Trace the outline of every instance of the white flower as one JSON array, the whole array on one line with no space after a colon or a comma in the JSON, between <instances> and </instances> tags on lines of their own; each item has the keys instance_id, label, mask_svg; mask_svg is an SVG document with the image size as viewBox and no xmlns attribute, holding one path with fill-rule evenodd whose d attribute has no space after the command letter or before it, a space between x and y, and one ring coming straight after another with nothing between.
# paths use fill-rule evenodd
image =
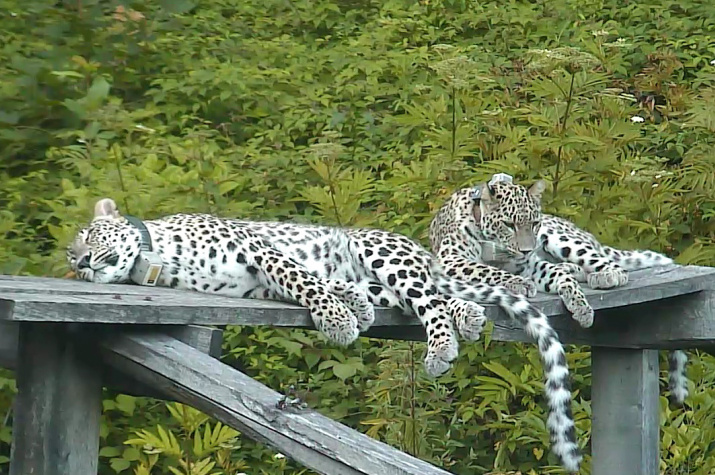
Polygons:
<instances>
[{"instance_id":1,"label":"white flower","mask_svg":"<svg viewBox=\"0 0 715 475\"><path fill-rule=\"evenodd\" d=\"M137 124L136 126L135 124L135 129L141 131L150 133L154 133L155 131L154 129L147 127L141 124Z\"/></svg>"},{"instance_id":2,"label":"white flower","mask_svg":"<svg viewBox=\"0 0 715 475\"><path fill-rule=\"evenodd\" d=\"M715 66L715 59L714 59L710 61L710 65L711 65Z\"/></svg>"},{"instance_id":3,"label":"white flower","mask_svg":"<svg viewBox=\"0 0 715 475\"><path fill-rule=\"evenodd\" d=\"M636 123L640 123L644 122L645 119L642 117L637 115L630 117L631 122Z\"/></svg>"},{"instance_id":4,"label":"white flower","mask_svg":"<svg viewBox=\"0 0 715 475\"><path fill-rule=\"evenodd\" d=\"M635 170L632 170L630 173L631 176L635 176L636 172Z\"/></svg>"},{"instance_id":5,"label":"white flower","mask_svg":"<svg viewBox=\"0 0 715 475\"><path fill-rule=\"evenodd\" d=\"M595 37L604 36L608 36L609 34L610 33L606 30L596 30L598 31L593 31L592 34Z\"/></svg>"},{"instance_id":6,"label":"white flower","mask_svg":"<svg viewBox=\"0 0 715 475\"><path fill-rule=\"evenodd\" d=\"M285 458L285 455L281 454L282 453L278 453L274 455L274 458L277 459L281 459Z\"/></svg>"},{"instance_id":7,"label":"white flower","mask_svg":"<svg viewBox=\"0 0 715 475\"><path fill-rule=\"evenodd\" d=\"M654 183L653 185L652 183L652 188L656 188L660 185L658 183Z\"/></svg>"}]
</instances>

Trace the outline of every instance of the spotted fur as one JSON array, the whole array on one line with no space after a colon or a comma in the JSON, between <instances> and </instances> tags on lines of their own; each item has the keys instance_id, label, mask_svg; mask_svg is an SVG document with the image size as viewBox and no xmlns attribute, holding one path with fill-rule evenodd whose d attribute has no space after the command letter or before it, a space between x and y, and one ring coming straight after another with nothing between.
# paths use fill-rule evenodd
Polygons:
<instances>
[{"instance_id":1,"label":"spotted fur","mask_svg":"<svg viewBox=\"0 0 715 475\"><path fill-rule=\"evenodd\" d=\"M626 251L604 246L592 235L565 219L541 213L541 195L545 187L544 181L539 181L529 188L494 178L490 183L456 191L440 209L431 223L430 238L432 249L446 273L472 283L478 282L505 286L520 294L531 297L538 291L559 295L575 320L583 327L592 326L594 313L579 283L586 282L592 289L607 289L628 284L628 271L673 263L669 257L650 251ZM687 395L685 372L685 353L677 352L671 359L671 393L675 402L682 402Z\"/></svg>"},{"instance_id":2,"label":"spotted fur","mask_svg":"<svg viewBox=\"0 0 715 475\"><path fill-rule=\"evenodd\" d=\"M164 266L157 285L237 297L282 300L297 303L308 308L316 327L335 343L349 344L374 322L374 305L400 308L404 312L418 317L427 331L426 371L435 377L447 371L459 352L455 331L468 341L477 340L486 321L481 303L498 304L522 323L539 343L548 377L550 414L548 423L556 449L569 469L576 470L581 459L575 443L567 369L563 349L545 317L520 296L503 287L469 283L445 274L427 250L407 237L375 229L354 229L229 219L199 214L178 214L144 222ZM69 264L81 279L100 283L127 282L133 265L140 251L141 233L123 217L111 199L103 199L96 204L94 218L88 227L80 230L67 252Z\"/></svg>"}]
</instances>

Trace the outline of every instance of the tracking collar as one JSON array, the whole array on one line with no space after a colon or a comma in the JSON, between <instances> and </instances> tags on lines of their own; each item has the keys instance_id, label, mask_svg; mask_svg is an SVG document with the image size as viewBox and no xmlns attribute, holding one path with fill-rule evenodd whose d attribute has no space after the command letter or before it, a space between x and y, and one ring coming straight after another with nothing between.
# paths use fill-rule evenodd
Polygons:
<instances>
[{"instance_id":1,"label":"tracking collar","mask_svg":"<svg viewBox=\"0 0 715 475\"><path fill-rule=\"evenodd\" d=\"M503 182L512 183L514 178L510 175L503 173L495 173L487 184L490 189L495 183L499 182ZM471 189L470 198L474 201L478 201L481 199L482 189L482 185L478 185Z\"/></svg>"},{"instance_id":2,"label":"tracking collar","mask_svg":"<svg viewBox=\"0 0 715 475\"><path fill-rule=\"evenodd\" d=\"M133 216L124 216L126 220L138 230L141 236L140 251L130 272L130 277L133 282L139 285L146 286L155 286L163 268L163 264L158 254L153 250L151 236L143 221Z\"/></svg>"}]
</instances>

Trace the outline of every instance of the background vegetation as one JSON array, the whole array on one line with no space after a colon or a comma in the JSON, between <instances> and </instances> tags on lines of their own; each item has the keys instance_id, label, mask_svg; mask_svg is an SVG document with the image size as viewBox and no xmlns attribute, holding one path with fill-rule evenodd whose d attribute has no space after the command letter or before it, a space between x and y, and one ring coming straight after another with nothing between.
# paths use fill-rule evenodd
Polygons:
<instances>
[{"instance_id":1,"label":"background vegetation","mask_svg":"<svg viewBox=\"0 0 715 475\"><path fill-rule=\"evenodd\" d=\"M616 0L164 0L160 2L100 0L0 0L0 273L62 276L67 271L63 249L79 225L87 222L95 199L109 195L131 213L148 218L179 211L206 211L231 216L381 227L424 240L430 216L452 190L504 170L525 183L540 177L552 183L544 208L574 220L613 246L654 248L690 264L715 265L715 64L715 5L701 0L635 2ZM510 471L557 473L547 448L540 365L533 347L483 341L464 347L452 373L436 381L426 379L421 367L423 345L362 339L347 350L336 350L313 332L234 327L227 331L224 360L278 390L295 383L319 411L458 474ZM311 473L187 407L153 400L107 393L104 405L100 474L288 474ZM710 475L715 469L711 440L715 440L715 358L695 354L689 370L694 392L684 409L670 409L662 398L662 473ZM578 433L587 450L590 433L590 356L586 348L570 347L569 362L574 373ZM15 389L11 373L0 378L0 411L8 413ZM6 463L11 435L9 416L0 430L0 462Z\"/></svg>"}]
</instances>

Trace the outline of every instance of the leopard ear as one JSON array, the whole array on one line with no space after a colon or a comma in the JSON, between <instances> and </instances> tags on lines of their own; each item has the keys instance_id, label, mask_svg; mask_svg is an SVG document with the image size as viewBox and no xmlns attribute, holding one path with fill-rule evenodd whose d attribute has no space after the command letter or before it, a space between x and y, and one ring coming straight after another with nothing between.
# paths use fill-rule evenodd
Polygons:
<instances>
[{"instance_id":1,"label":"leopard ear","mask_svg":"<svg viewBox=\"0 0 715 475\"><path fill-rule=\"evenodd\" d=\"M542 194L546 187L546 183L542 180L538 180L528 189L528 193L536 202L540 203L542 196Z\"/></svg>"},{"instance_id":2,"label":"leopard ear","mask_svg":"<svg viewBox=\"0 0 715 475\"><path fill-rule=\"evenodd\" d=\"M100 200L95 204L94 211L94 219L101 218L119 218L120 216L116 203L110 198L105 198Z\"/></svg>"}]
</instances>

